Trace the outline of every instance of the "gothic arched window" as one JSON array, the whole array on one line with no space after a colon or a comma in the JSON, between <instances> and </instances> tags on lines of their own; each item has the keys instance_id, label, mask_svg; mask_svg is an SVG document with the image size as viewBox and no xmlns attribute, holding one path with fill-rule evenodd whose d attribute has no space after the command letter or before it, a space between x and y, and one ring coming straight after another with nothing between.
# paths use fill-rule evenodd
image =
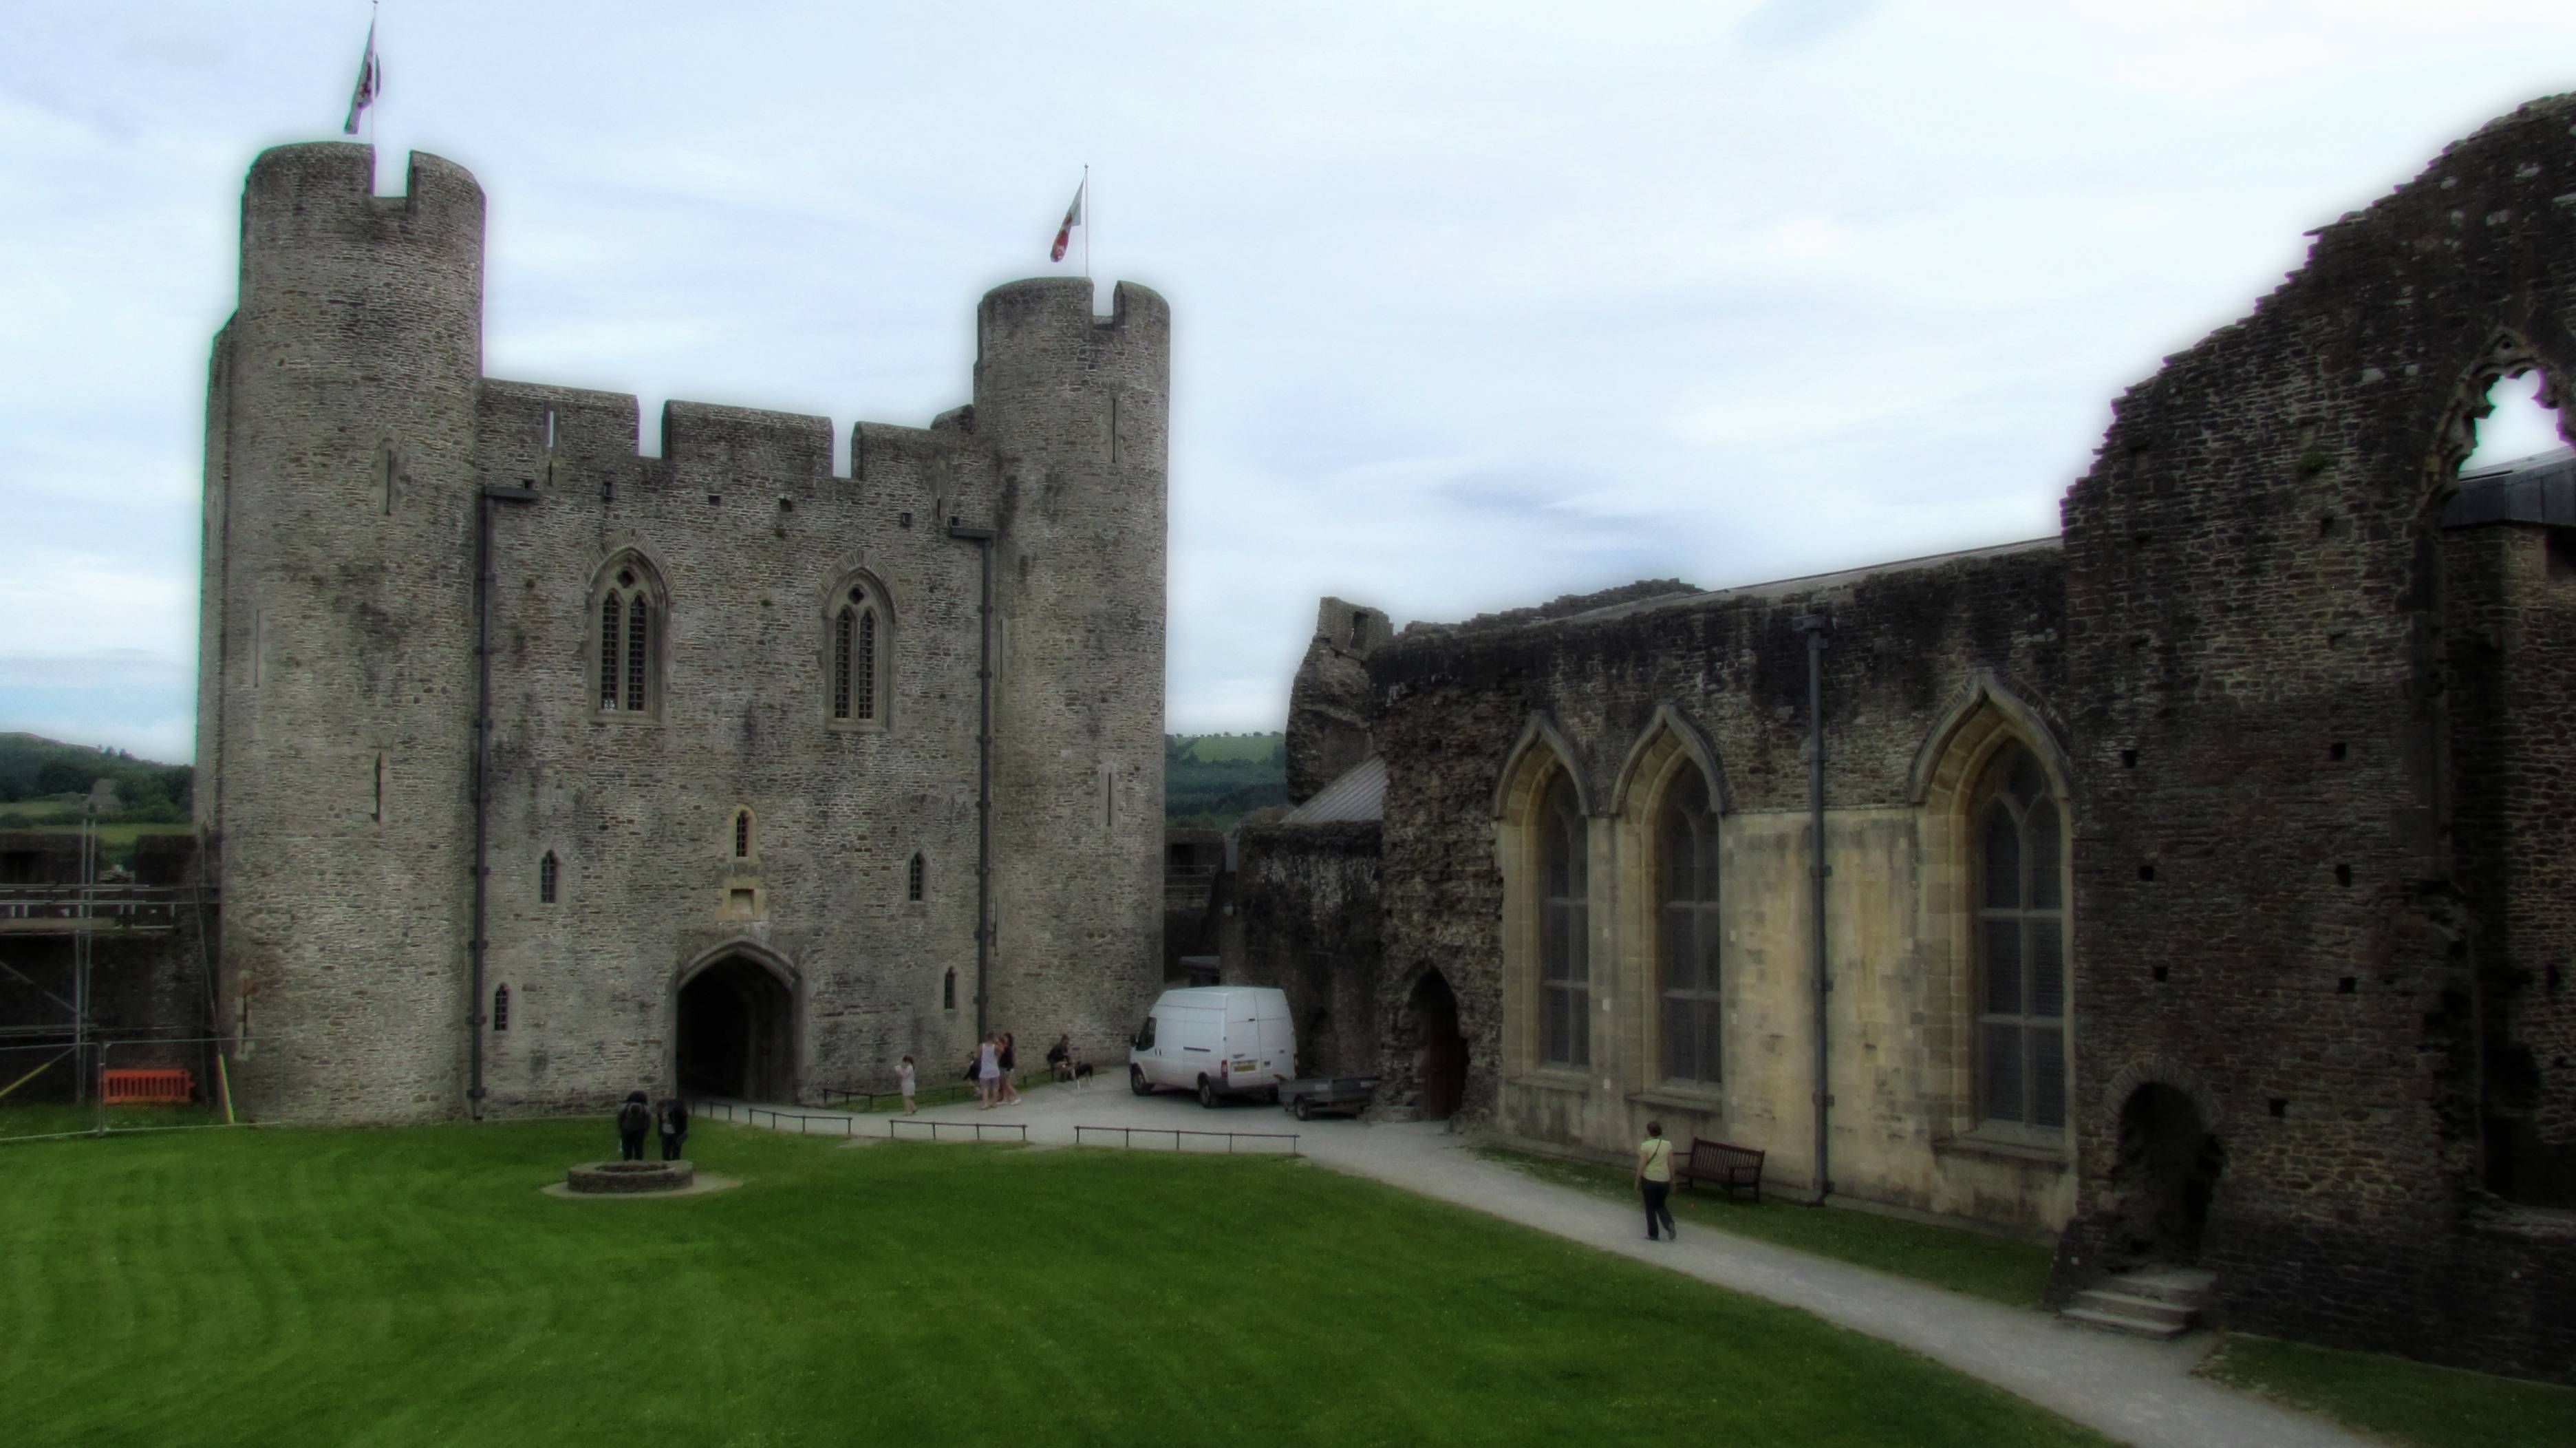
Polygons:
<instances>
[{"instance_id":1,"label":"gothic arched window","mask_svg":"<svg viewBox=\"0 0 2576 1448\"><path fill-rule=\"evenodd\" d=\"M548 850L541 859L539 873L540 903L556 903L558 891L558 860L554 852Z\"/></svg>"},{"instance_id":2,"label":"gothic arched window","mask_svg":"<svg viewBox=\"0 0 2576 1448\"><path fill-rule=\"evenodd\" d=\"M863 728L882 725L885 714L884 691L890 680L885 648L889 632L884 607L876 591L864 582L853 582L838 590L828 611L828 662L831 720L835 725Z\"/></svg>"},{"instance_id":3,"label":"gothic arched window","mask_svg":"<svg viewBox=\"0 0 2576 1448\"><path fill-rule=\"evenodd\" d=\"M1671 1081L1711 1084L1721 1081L1720 957L1721 951L1718 817L1711 806L1707 782L1696 767L1684 766L1666 795L1656 820L1658 996L1662 1014L1662 1076Z\"/></svg>"},{"instance_id":4,"label":"gothic arched window","mask_svg":"<svg viewBox=\"0 0 2576 1448\"><path fill-rule=\"evenodd\" d=\"M907 869L907 900L915 902L924 900L926 867L924 855L916 852L910 859Z\"/></svg>"},{"instance_id":5,"label":"gothic arched window","mask_svg":"<svg viewBox=\"0 0 2576 1448\"><path fill-rule=\"evenodd\" d=\"M1984 770L1970 808L1976 869L1977 1093L1980 1120L2058 1131L2065 1126L2067 1078L2067 980L2061 866L2064 856L2063 820L2042 767L2028 748L2013 742L1997 753Z\"/></svg>"},{"instance_id":6,"label":"gothic arched window","mask_svg":"<svg viewBox=\"0 0 2576 1448\"><path fill-rule=\"evenodd\" d=\"M1540 1061L1548 1065L1589 1067L1589 1016L1587 823L1568 775L1560 770L1549 784L1536 823L1542 885L1539 963Z\"/></svg>"},{"instance_id":7,"label":"gothic arched window","mask_svg":"<svg viewBox=\"0 0 2576 1448\"><path fill-rule=\"evenodd\" d=\"M732 853L734 858L747 860L753 857L755 841L753 813L745 806L737 810L733 818Z\"/></svg>"},{"instance_id":8,"label":"gothic arched window","mask_svg":"<svg viewBox=\"0 0 2576 1448\"><path fill-rule=\"evenodd\" d=\"M597 593L595 657L597 713L646 717L659 712L662 603L650 571L638 560L629 557L607 571Z\"/></svg>"}]
</instances>

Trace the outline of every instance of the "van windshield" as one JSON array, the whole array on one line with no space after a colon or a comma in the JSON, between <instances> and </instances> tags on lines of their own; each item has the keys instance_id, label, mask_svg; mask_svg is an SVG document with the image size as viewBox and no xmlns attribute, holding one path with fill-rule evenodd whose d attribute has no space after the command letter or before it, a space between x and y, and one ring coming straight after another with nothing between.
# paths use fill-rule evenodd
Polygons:
<instances>
[{"instance_id":1,"label":"van windshield","mask_svg":"<svg viewBox=\"0 0 2576 1448\"><path fill-rule=\"evenodd\" d=\"M1149 1015L1133 1038L1133 1046L1140 1050L1153 1048L1155 1040L1155 1018Z\"/></svg>"}]
</instances>

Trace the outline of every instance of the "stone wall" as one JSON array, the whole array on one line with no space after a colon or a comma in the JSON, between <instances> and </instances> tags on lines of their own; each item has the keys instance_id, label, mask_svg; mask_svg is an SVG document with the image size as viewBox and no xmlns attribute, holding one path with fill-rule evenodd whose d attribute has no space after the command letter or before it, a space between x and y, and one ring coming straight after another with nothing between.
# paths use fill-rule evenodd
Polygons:
<instances>
[{"instance_id":1,"label":"stone wall","mask_svg":"<svg viewBox=\"0 0 2576 1448\"><path fill-rule=\"evenodd\" d=\"M1379 1017L1391 1021L1425 971L1440 970L1458 997L1470 1049L1466 1107L1508 1137L1607 1155L1625 1153L1649 1115L1678 1135L1703 1135L1767 1149L1776 1184L1812 1182L1814 1037L1806 648L1797 620L1814 612L1832 621L1824 668L1827 821L1832 1177L1839 1192L2031 1230L2057 1226L2072 1206L2068 1150L1990 1148L1977 1141L1962 1016L1970 1011L1958 832L1920 804L1930 764L1963 739L1991 748L1999 708L2045 752L2064 724L2051 705L2062 650L2062 564L2053 543L2037 543L1714 595L1650 589L1603 607L1453 630L1417 626L1370 658L1378 744L1390 768L1384 831L1385 954ZM1656 1071L1652 812L1657 780L1686 765L1706 772L1721 808L1724 1031L1722 1081L1677 1085ZM1588 1070L1551 1069L1536 1061L1528 1024L1537 989L1514 954L1509 858L1523 832L1506 796L1538 759L1563 759L1589 816L1592 1013ZM1412 1061L1392 1051L1382 1064L1400 1094Z\"/></svg>"},{"instance_id":2,"label":"stone wall","mask_svg":"<svg viewBox=\"0 0 2576 1448\"><path fill-rule=\"evenodd\" d=\"M1226 921L1223 982L1284 988L1298 1032L1300 1074L1356 1074L1377 1071L1392 1051L1384 1039L1389 1017L1380 999L1381 926L1379 826L1374 822L1245 826L1238 836L1239 861L1228 885L1232 912Z\"/></svg>"},{"instance_id":3,"label":"stone wall","mask_svg":"<svg viewBox=\"0 0 2576 1448\"><path fill-rule=\"evenodd\" d=\"M1370 704L1366 656L1392 636L1388 618L1382 612L1328 596L1320 602L1316 631L1292 681L1284 745L1289 803L1300 804L1370 755Z\"/></svg>"},{"instance_id":4,"label":"stone wall","mask_svg":"<svg viewBox=\"0 0 2576 1448\"><path fill-rule=\"evenodd\" d=\"M2060 1251L2061 1292L2099 1270L2122 1206L2120 1114L2130 1091L2155 1082L2183 1091L2224 1144L2202 1250L2234 1319L2250 1329L2565 1377L2576 1350L2576 1232L2489 1208L2479 1143L2490 1063L2481 1060L2481 983L2569 949L2565 912L2525 909L2522 880L2494 863L2557 836L2538 791L2565 778L2572 736L2555 721L2478 713L2555 695L2554 648L2503 660L2503 679L2481 686L2471 640L2515 590L2478 572L2517 567L2502 543L2442 544L2439 514L2494 378L2537 363L2559 378L2576 359L2576 102L2531 105L2450 149L2416 182L2320 231L2307 264L2244 319L2219 330L2122 398L2093 470L2068 494L2066 683L2084 795L2077 852L2079 1218Z\"/></svg>"}]
</instances>

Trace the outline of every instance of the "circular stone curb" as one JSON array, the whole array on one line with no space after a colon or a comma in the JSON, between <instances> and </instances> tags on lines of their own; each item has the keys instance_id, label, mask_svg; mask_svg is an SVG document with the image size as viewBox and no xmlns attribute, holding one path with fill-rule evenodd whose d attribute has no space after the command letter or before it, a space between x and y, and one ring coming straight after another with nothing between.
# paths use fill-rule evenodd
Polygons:
<instances>
[{"instance_id":1,"label":"circular stone curb","mask_svg":"<svg viewBox=\"0 0 2576 1448\"><path fill-rule=\"evenodd\" d=\"M565 1200L601 1202L617 1201L660 1200L709 1194L730 1190L743 1184L741 1179L701 1173L687 1187L648 1191L591 1192L576 1191L566 1182L550 1183L539 1188L542 1194Z\"/></svg>"},{"instance_id":2,"label":"circular stone curb","mask_svg":"<svg viewBox=\"0 0 2576 1448\"><path fill-rule=\"evenodd\" d=\"M628 1160L588 1162L573 1166L566 1174L566 1184L572 1192L584 1194L618 1194L685 1190L695 1179L694 1163L686 1160L653 1162Z\"/></svg>"}]
</instances>

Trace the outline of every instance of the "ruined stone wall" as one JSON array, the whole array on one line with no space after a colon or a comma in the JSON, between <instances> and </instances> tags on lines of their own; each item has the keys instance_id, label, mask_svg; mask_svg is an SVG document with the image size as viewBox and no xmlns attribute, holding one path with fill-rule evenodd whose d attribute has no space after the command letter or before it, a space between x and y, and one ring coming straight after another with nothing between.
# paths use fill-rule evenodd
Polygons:
<instances>
[{"instance_id":1,"label":"ruined stone wall","mask_svg":"<svg viewBox=\"0 0 2576 1448\"><path fill-rule=\"evenodd\" d=\"M1292 681L1284 745L1289 803L1301 804L1372 753L1369 726L1370 691L1365 663L1368 653L1391 638L1390 622L1383 612L1328 596L1320 601L1316 631Z\"/></svg>"},{"instance_id":2,"label":"ruined stone wall","mask_svg":"<svg viewBox=\"0 0 2576 1448\"><path fill-rule=\"evenodd\" d=\"M1245 826L1239 834L1223 973L1224 983L1281 987L1287 993L1298 1034L1301 1074L1360 1074L1378 1070L1383 1059L1404 1053L1384 1040L1389 1021L1380 1015L1381 925L1379 826L1375 821L1346 823Z\"/></svg>"},{"instance_id":3,"label":"ruined stone wall","mask_svg":"<svg viewBox=\"0 0 2576 1448\"><path fill-rule=\"evenodd\" d=\"M1440 970L1456 993L1469 1046L1468 1111L1505 1136L1604 1154L1625 1153L1650 1114L1673 1130L1763 1147L1782 1186L1813 1177L1813 1029L1807 749L1807 650L1796 619L1821 612L1833 622L1824 668L1831 1033L1833 1179L1841 1192L2031 1229L2056 1225L2071 1206L2067 1150L1987 1152L1957 1141L1976 1125L1965 1075L1968 960L1947 921L1959 911L1955 834L1926 827L1916 801L1920 764L1945 731L2000 692L2026 704L2039 749L2063 726L2050 709L2060 666L2062 574L2055 546L2039 543L1727 594L1652 597L1550 620L1452 631L1417 627L1370 658L1377 740L1390 768L1384 827L1385 957L1378 1014L1392 1021L1425 971ZM1505 862L1514 827L1496 820L1497 795L1536 750L1565 750L1591 819L1591 1066L1586 1073L1533 1067L1514 1037L1534 1007L1507 967ZM1657 1079L1649 790L1638 782L1665 737L1705 749L1722 805L1724 1081L1684 1087ZM1386 1094L1409 1090L1410 1058L1390 1054Z\"/></svg>"},{"instance_id":4,"label":"ruined stone wall","mask_svg":"<svg viewBox=\"0 0 2576 1448\"><path fill-rule=\"evenodd\" d=\"M2305 267L2243 320L2214 333L2122 398L2093 470L2069 493L2066 683L2083 792L2076 860L2080 1217L2060 1250L2060 1291L2098 1271L2121 1207L2119 1114L2129 1091L2160 1081L2189 1094L2224 1146L2202 1247L2229 1312L2251 1329L2563 1377L2576 1359L2576 1237L2527 1218L2483 1226L2478 979L2496 945L2461 877L2457 813L2500 759L2563 760L2532 733L2471 748L2466 776L2454 773L2468 703L2444 683L2455 663L2438 516L2488 385L2503 371L2576 362L2576 105L2562 99L2530 106L2457 145L2394 196L2322 230Z\"/></svg>"}]
</instances>

